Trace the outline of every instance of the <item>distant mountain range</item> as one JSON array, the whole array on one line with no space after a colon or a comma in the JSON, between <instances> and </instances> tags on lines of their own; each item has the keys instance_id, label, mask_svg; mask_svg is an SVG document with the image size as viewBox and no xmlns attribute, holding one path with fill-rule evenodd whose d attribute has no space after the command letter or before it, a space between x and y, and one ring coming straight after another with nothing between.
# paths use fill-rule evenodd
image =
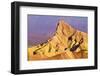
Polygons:
<instances>
[{"instance_id":1,"label":"distant mountain range","mask_svg":"<svg viewBox=\"0 0 100 76\"><path fill-rule=\"evenodd\" d=\"M63 21L65 20L60 20L57 25L56 31L53 36L49 39L48 38L47 42L42 43L35 46L29 47L28 50L28 60L51 60L66 59L77 59L84 58L88 58L88 37L87 33L80 31L74 28L70 25L67 23Z\"/></svg>"}]
</instances>

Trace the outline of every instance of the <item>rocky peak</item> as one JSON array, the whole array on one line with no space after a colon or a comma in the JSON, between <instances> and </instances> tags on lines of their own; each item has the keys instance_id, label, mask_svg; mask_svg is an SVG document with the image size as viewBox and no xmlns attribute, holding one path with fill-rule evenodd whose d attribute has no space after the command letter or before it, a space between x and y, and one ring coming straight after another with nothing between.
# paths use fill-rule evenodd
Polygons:
<instances>
[{"instance_id":1,"label":"rocky peak","mask_svg":"<svg viewBox=\"0 0 100 76\"><path fill-rule=\"evenodd\" d=\"M58 25L57 23L56 33L60 35L62 34L66 36L68 36L75 32L77 30L73 28L72 27L71 25L67 23L62 19L63 20L59 20Z\"/></svg>"}]
</instances>

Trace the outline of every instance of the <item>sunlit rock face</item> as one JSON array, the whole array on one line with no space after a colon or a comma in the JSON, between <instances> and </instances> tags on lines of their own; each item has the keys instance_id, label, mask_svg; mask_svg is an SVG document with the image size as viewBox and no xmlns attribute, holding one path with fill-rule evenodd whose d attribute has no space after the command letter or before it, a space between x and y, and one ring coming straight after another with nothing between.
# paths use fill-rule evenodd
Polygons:
<instances>
[{"instance_id":1,"label":"sunlit rock face","mask_svg":"<svg viewBox=\"0 0 100 76\"><path fill-rule=\"evenodd\" d=\"M80 31L74 28L70 25L67 23L63 21L65 20L60 20L57 25L56 31L55 32L53 36L54 37L52 37L46 42L41 44L35 45L37 46L33 46L29 48L28 49L28 60L51 60L66 59L77 59L88 58L88 37L87 33Z\"/></svg>"}]
</instances>

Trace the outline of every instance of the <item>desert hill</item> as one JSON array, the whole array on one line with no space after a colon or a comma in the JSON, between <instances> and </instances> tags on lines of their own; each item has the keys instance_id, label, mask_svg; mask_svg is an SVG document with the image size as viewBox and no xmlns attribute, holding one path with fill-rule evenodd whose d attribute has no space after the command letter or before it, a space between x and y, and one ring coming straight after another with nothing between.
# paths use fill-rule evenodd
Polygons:
<instances>
[{"instance_id":1,"label":"desert hill","mask_svg":"<svg viewBox=\"0 0 100 76\"><path fill-rule=\"evenodd\" d=\"M51 60L56 59L72 59L87 58L88 56L88 37L87 33L80 31L74 28L70 25L67 23L63 21L65 20L60 20L57 25L56 31L55 32L53 36L53 37L50 38L47 42L28 48L28 60L49 60L53 59Z\"/></svg>"}]
</instances>

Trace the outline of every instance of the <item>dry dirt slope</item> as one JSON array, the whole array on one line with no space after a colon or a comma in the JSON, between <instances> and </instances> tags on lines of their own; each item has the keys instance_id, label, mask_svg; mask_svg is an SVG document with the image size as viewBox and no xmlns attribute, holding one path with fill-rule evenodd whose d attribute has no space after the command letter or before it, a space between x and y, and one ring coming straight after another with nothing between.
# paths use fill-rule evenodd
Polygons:
<instances>
[{"instance_id":1,"label":"dry dirt slope","mask_svg":"<svg viewBox=\"0 0 100 76\"><path fill-rule=\"evenodd\" d=\"M87 58L88 56L88 38L87 33L79 31L80 30L75 29L70 25L69 24L64 22L64 20L60 20L57 25L57 27L53 37L51 38L45 43L40 44L36 46L34 46L30 48L28 48L28 60L47 60L51 59L49 60L54 59L74 59L83 58Z\"/></svg>"}]
</instances>

